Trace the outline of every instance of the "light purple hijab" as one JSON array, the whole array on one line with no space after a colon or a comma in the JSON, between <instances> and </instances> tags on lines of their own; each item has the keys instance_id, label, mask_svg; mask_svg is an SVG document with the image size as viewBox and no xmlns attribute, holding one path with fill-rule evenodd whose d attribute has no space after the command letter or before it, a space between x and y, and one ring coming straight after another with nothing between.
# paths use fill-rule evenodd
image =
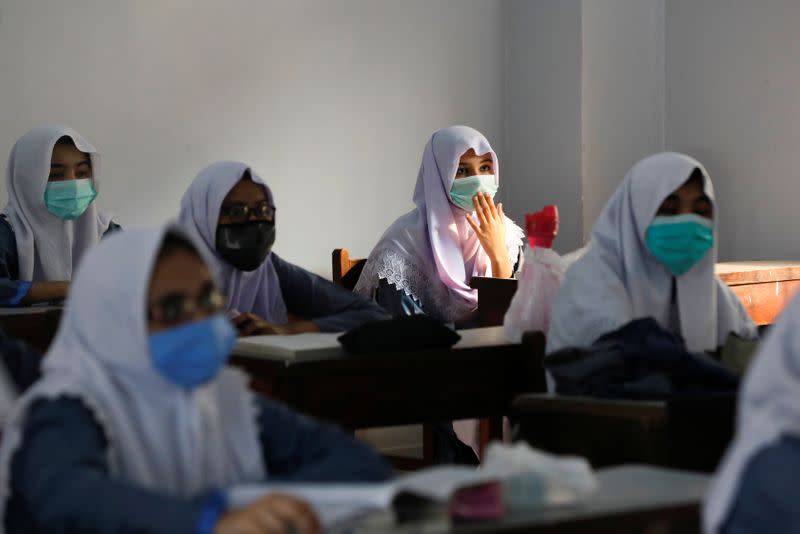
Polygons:
<instances>
[{"instance_id":1,"label":"light purple hijab","mask_svg":"<svg viewBox=\"0 0 800 534\"><path fill-rule=\"evenodd\" d=\"M491 264L476 235L465 219L466 212L454 205L449 197L461 156L471 148L478 155L490 153L494 163L495 179L499 182L499 161L488 141L479 131L466 126L452 126L435 132L425 147L413 197L416 208L396 221L384 234L370 255L355 290L372 298L381 278L420 302L427 314L449 322L458 322L469 318L477 307L477 292L468 286L472 276L491 276ZM506 243L512 264L516 263L525 233L506 217Z\"/></svg>"},{"instance_id":2,"label":"light purple hijab","mask_svg":"<svg viewBox=\"0 0 800 534\"><path fill-rule=\"evenodd\" d=\"M278 277L273 265L270 254L256 270L249 272L240 271L226 262L216 251L216 231L223 200L248 170L253 182L262 185L265 189L269 203L274 207L273 195L263 179L244 163L231 161L213 163L201 171L189 187L181 201L180 222L197 237L196 241L204 248L203 252L210 261L222 288L228 297L228 309L243 313L250 312L275 325L288 323L287 311L283 298Z\"/></svg>"}]
</instances>

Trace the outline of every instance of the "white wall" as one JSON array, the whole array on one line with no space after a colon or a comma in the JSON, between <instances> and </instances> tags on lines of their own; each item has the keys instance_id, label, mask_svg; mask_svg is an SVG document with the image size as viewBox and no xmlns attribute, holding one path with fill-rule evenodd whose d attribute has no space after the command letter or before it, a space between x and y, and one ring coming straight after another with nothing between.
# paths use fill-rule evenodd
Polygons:
<instances>
[{"instance_id":1,"label":"white wall","mask_svg":"<svg viewBox=\"0 0 800 534\"><path fill-rule=\"evenodd\" d=\"M598 214L631 165L640 158L664 148L664 0L510 0L509 19L507 152L504 187L513 216L520 220L524 212L535 211L545 204L556 203L560 208L561 230L555 247L562 251L575 249L584 243Z\"/></svg>"},{"instance_id":2,"label":"white wall","mask_svg":"<svg viewBox=\"0 0 800 534\"><path fill-rule=\"evenodd\" d=\"M800 235L797 231L800 157L800 42L798 35L800 3L792 0L764 0L756 2L732 2L724 0L669 0L666 5L667 77L667 143L670 148L693 154L708 167L716 186L720 223L720 254L723 259L800 259Z\"/></svg>"},{"instance_id":3,"label":"white wall","mask_svg":"<svg viewBox=\"0 0 800 534\"><path fill-rule=\"evenodd\" d=\"M800 239L792 234L798 186L800 113L800 41L796 38L800 4L791 0L767 0L759 3L718 0L408 0L400 3L387 0L232 0L223 4L213 0L143 0L116 2L97 0L0 0L0 154L6 154L17 137L36 124L60 120L77 128L101 149L104 159L100 202L126 226L163 221L176 214L179 197L200 167L221 157L250 161L273 185L280 208L278 252L320 273L329 274L329 250L340 245L363 257L386 226L408 208L423 143L435 128L454 123L469 123L488 134L503 161L501 196L515 219L548 203L558 203L562 212L561 251L579 246L606 199L634 160L663 146L692 153L708 165L719 191L722 258L797 258Z\"/></svg>"},{"instance_id":4,"label":"white wall","mask_svg":"<svg viewBox=\"0 0 800 534\"><path fill-rule=\"evenodd\" d=\"M16 138L33 126L45 122L66 122L90 139L102 152L103 172L99 204L115 213L123 226L156 223L175 216L183 190L201 167L218 159L241 159L253 165L272 185L279 208L277 251L288 259L330 277L330 250L344 245L357 256L366 255L387 225L412 206L411 197L424 143L435 128L464 122L485 132L502 156L504 149L506 3L475 0L338 0L334 2L307 0L133 0L117 2L102 0L0 0L0 153L7 154Z\"/></svg>"},{"instance_id":5,"label":"white wall","mask_svg":"<svg viewBox=\"0 0 800 534\"><path fill-rule=\"evenodd\" d=\"M631 166L641 158L664 149L665 77L664 0L583 0L582 83L583 189L583 231L587 239L598 215Z\"/></svg>"},{"instance_id":6,"label":"white wall","mask_svg":"<svg viewBox=\"0 0 800 534\"><path fill-rule=\"evenodd\" d=\"M560 211L561 229L555 247L563 251L578 248L582 241L581 166L581 0L509 0L508 60L508 85L507 152L503 162L501 188L511 217L521 222L524 213L537 211L546 204L557 204Z\"/></svg>"}]
</instances>

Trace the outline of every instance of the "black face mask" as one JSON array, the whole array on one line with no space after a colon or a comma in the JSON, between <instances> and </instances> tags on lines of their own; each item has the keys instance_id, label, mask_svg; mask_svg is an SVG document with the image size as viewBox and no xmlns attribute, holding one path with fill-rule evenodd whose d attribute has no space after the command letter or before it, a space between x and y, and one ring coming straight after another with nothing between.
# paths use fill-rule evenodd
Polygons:
<instances>
[{"instance_id":1,"label":"black face mask","mask_svg":"<svg viewBox=\"0 0 800 534\"><path fill-rule=\"evenodd\" d=\"M223 259L239 270L244 271L253 271L261 265L270 252L275 240L276 232L274 222L262 221L251 221L246 223L223 225L218 225L216 233L216 249Z\"/></svg>"}]
</instances>

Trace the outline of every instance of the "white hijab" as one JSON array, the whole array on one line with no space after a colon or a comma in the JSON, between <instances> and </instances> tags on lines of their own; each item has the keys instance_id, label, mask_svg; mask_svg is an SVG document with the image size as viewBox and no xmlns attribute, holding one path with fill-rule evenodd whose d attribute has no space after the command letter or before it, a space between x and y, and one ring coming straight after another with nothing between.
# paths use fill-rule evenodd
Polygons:
<instances>
[{"instance_id":1,"label":"white hijab","mask_svg":"<svg viewBox=\"0 0 800 534\"><path fill-rule=\"evenodd\" d=\"M107 436L110 477L175 497L190 498L211 488L264 481L265 470L256 422L256 406L245 376L238 371L226 368L209 384L188 392L166 380L153 366L149 350L145 308L151 276L166 230L132 230L110 236L88 254L73 281L63 319L55 340L44 360L42 377L17 403L5 428L0 453L0 509L4 512L10 493L10 464L14 453L20 446L28 408L38 399L55 399L66 396L81 399L93 413Z\"/></svg>"},{"instance_id":2,"label":"white hijab","mask_svg":"<svg viewBox=\"0 0 800 534\"><path fill-rule=\"evenodd\" d=\"M499 161L488 141L479 131L466 126L454 126L435 131L425 147L413 197L416 208L396 221L384 234L370 255L354 291L372 298L381 278L418 300L427 314L449 322L467 320L477 307L477 292L468 286L473 276L491 276L491 263L476 235L465 219L466 212L452 204L449 197L461 156L471 148L478 155L491 154L494 165L495 180L499 186ZM517 262L524 232L506 217L506 243L512 264Z\"/></svg>"},{"instance_id":3,"label":"white hijab","mask_svg":"<svg viewBox=\"0 0 800 534\"><path fill-rule=\"evenodd\" d=\"M800 437L800 346L800 297L795 297L762 343L753 360L740 391L735 437L718 469L716 476L711 485L704 511L703 523L705 532L717 533L727 519L740 489L742 475L752 458L761 450L775 443L784 435Z\"/></svg>"},{"instance_id":4,"label":"white hijab","mask_svg":"<svg viewBox=\"0 0 800 534\"><path fill-rule=\"evenodd\" d=\"M650 253L645 244L645 234L663 200L687 181L696 168L703 173L705 194L714 202L713 184L702 165L688 156L675 153L662 153L647 157L635 165L606 205L593 229L590 245L585 255L569 268L554 304L553 317L547 340L547 353L569 346L588 346L601 336L639 318L653 316L664 329L671 328L671 318L678 317L680 324L680 332L689 350L698 352L717 349L732 332L751 340L757 335L756 327L735 295L714 274L717 257L716 212L713 248L684 275L676 278L677 310L673 309L672 273Z\"/></svg>"},{"instance_id":5,"label":"white hijab","mask_svg":"<svg viewBox=\"0 0 800 534\"><path fill-rule=\"evenodd\" d=\"M77 132L66 126L51 125L34 128L17 141L11 151L6 172L8 203L3 213L9 220L14 231L19 259L19 279L31 281L68 281L85 253L99 242L111 223L111 215L100 212L95 201L91 203L84 213L75 220L65 221L50 213L44 203L45 190L48 180L53 149L59 139L66 136L72 139L77 149L90 155L94 188L100 192L100 173L99 156L95 148Z\"/></svg>"}]
</instances>

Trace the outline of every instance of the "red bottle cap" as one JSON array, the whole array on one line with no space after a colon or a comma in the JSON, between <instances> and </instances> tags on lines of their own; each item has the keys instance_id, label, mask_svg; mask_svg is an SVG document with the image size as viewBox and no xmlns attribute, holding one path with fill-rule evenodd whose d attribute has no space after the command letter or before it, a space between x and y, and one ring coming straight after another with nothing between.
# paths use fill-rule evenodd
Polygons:
<instances>
[{"instance_id":1,"label":"red bottle cap","mask_svg":"<svg viewBox=\"0 0 800 534\"><path fill-rule=\"evenodd\" d=\"M536 247L551 248L554 240L558 232L558 208L554 205L548 205L540 211L536 213L528 214L525 217L528 240L531 247Z\"/></svg>"}]
</instances>

